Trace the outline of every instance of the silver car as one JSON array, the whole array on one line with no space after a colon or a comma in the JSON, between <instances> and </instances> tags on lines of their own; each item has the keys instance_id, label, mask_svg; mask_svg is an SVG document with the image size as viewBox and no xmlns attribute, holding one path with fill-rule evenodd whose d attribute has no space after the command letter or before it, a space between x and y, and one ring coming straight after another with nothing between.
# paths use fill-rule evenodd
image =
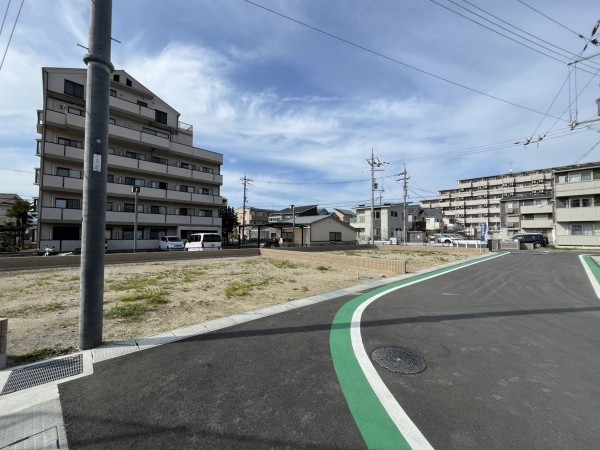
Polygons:
<instances>
[{"instance_id":1,"label":"silver car","mask_svg":"<svg viewBox=\"0 0 600 450\"><path fill-rule=\"evenodd\" d=\"M183 241L177 236L161 236L159 243L159 249L164 251L179 250L184 250L185 246Z\"/></svg>"}]
</instances>

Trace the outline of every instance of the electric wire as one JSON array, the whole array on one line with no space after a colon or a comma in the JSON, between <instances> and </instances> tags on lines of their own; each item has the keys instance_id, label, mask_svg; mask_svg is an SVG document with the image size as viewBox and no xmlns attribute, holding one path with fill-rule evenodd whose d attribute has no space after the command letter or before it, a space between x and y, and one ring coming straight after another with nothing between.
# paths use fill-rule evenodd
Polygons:
<instances>
[{"instance_id":1,"label":"electric wire","mask_svg":"<svg viewBox=\"0 0 600 450\"><path fill-rule=\"evenodd\" d=\"M0 71L1 71L12 39L16 26L20 16L23 5L25 0L22 0L15 21L10 35L8 41L4 54L0 63Z\"/></svg>"},{"instance_id":2,"label":"electric wire","mask_svg":"<svg viewBox=\"0 0 600 450\"><path fill-rule=\"evenodd\" d=\"M585 39L585 37L581 34L571 29L538 10L521 0L518 0L520 3L529 8L540 15L541 15L556 24L579 37L583 39Z\"/></svg>"},{"instance_id":3,"label":"electric wire","mask_svg":"<svg viewBox=\"0 0 600 450\"><path fill-rule=\"evenodd\" d=\"M6 18L7 18L8 12L9 11L12 0L9 0L7 4L7 5L2 22L1 26L0 27L0 35L1 37L2 33L4 26Z\"/></svg>"},{"instance_id":4,"label":"electric wire","mask_svg":"<svg viewBox=\"0 0 600 450\"><path fill-rule=\"evenodd\" d=\"M508 36L469 17L442 4L434 0L429 0L433 3L480 26L501 36L527 48L545 56L562 64L565 64L565 61L543 52L524 43ZM517 34L500 25L494 23L495 26L514 34L527 41L539 46L564 58L566 56L559 53L533 41ZM446 0L451 3L470 12L476 16L491 23L493 23L488 19L476 13L475 13L451 0ZM578 69L581 70L589 73L586 69Z\"/></svg>"},{"instance_id":5,"label":"electric wire","mask_svg":"<svg viewBox=\"0 0 600 450\"><path fill-rule=\"evenodd\" d=\"M403 66L431 77L475 93L509 105L541 115L545 114L536 110L496 96L487 93L441 76L432 73L420 68L366 47L336 35L314 26L301 21L249 0L243 0L245 2L283 18L339 41L374 55Z\"/></svg>"}]
</instances>

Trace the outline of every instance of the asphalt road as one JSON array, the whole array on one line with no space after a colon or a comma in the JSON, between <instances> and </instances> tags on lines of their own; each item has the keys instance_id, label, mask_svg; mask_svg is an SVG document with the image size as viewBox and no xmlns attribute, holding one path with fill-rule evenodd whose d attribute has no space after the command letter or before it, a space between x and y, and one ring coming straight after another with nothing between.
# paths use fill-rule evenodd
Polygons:
<instances>
[{"instance_id":1,"label":"asphalt road","mask_svg":"<svg viewBox=\"0 0 600 450\"><path fill-rule=\"evenodd\" d=\"M361 325L362 338L367 354L380 347L401 347L423 356L429 365L423 373L408 375L395 373L374 365L382 381L433 448L558 448L596 448L600 429L600 376L600 327L600 304L576 254L519 251L400 288L374 301L363 313ZM295 448L342 449L367 448L333 364L330 338L334 316L343 305L357 296L347 296L93 365L94 374L58 386L70 448ZM378 422L368 425L377 431Z\"/></svg>"}]
</instances>

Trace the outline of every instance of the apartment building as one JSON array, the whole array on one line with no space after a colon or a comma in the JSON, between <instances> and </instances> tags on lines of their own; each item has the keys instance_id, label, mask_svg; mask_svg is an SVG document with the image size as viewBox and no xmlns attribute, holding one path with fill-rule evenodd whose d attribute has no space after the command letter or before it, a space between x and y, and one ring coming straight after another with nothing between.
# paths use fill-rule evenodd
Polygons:
<instances>
[{"instance_id":1,"label":"apartment building","mask_svg":"<svg viewBox=\"0 0 600 450\"><path fill-rule=\"evenodd\" d=\"M538 233L546 236L551 244L553 244L554 238L554 219L552 200L552 194L535 194L533 195L511 196L501 199L501 220L500 239L506 239L518 233Z\"/></svg>"},{"instance_id":2,"label":"apartment building","mask_svg":"<svg viewBox=\"0 0 600 450\"><path fill-rule=\"evenodd\" d=\"M584 164L556 169L553 174L554 180L554 196L551 201L554 208L555 245L565 247L600 247L600 163L594 163Z\"/></svg>"},{"instance_id":3,"label":"apartment building","mask_svg":"<svg viewBox=\"0 0 600 450\"><path fill-rule=\"evenodd\" d=\"M111 76L110 94L107 193L106 204L95 206L106 210L106 235L109 250L125 250L134 248L134 223L137 223L137 249L157 249L159 238L164 235L176 235L186 239L193 232L221 232L219 209L223 202L220 192L223 180L220 173L224 155L193 146L193 127L179 120L179 113L123 70L116 70ZM79 247L81 237L85 109L86 69L64 68L43 68L43 109L38 111L37 131L41 136L37 142L37 154L40 158L40 165L36 172L36 183L39 187L38 216L39 248L51 246L64 251Z\"/></svg>"},{"instance_id":4,"label":"apartment building","mask_svg":"<svg viewBox=\"0 0 600 450\"><path fill-rule=\"evenodd\" d=\"M420 205L424 208L438 208L442 210L444 215L446 224L454 225L453 229L464 231L468 236L480 236L482 224L487 222L489 237L497 239L501 239L502 220L501 199L508 197L542 195L552 195L552 176L553 168L528 171L502 174L498 175L459 180L458 188L439 191L438 198L433 200L423 200Z\"/></svg>"}]
</instances>

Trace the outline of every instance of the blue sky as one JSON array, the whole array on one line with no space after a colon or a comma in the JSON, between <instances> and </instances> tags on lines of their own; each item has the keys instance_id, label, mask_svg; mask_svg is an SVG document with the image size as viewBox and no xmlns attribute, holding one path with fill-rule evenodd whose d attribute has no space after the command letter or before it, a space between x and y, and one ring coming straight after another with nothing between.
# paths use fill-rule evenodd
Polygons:
<instances>
[{"instance_id":1,"label":"blue sky","mask_svg":"<svg viewBox=\"0 0 600 450\"><path fill-rule=\"evenodd\" d=\"M435 198L438 190L455 188L459 179L600 160L600 121L569 129L570 111L577 111L578 122L598 118L596 100L600 95L600 56L579 65L569 78L568 60L581 53L587 38L600 17L598 4L591 1L517 0L504 1L424 0L257 0L265 9L243 0L113 0L113 36L112 61L116 68L123 69L179 111L181 120L194 126L194 146L224 154L222 195L236 208L243 202L242 176L253 179L248 191L249 206L278 209L291 205L318 204L326 208L348 208L370 202L370 151L384 164L377 176L383 202L401 201L403 192L397 176L406 164L409 181L409 201ZM37 195L34 183L36 110L42 107L41 66L85 68L83 61L89 28L89 0L25 0L0 75L0 192L17 193L27 199ZM5 51L21 0L12 0L0 38L0 56ZM526 38L529 42L467 11L464 7ZM600 52L592 43L581 56L587 57ZM454 10L497 31L489 30L447 9ZM540 51L536 52L498 34L499 32ZM0 2L0 13L4 15L8 1ZM326 32L316 31L289 18ZM570 104L578 92L577 104ZM522 145L530 137L534 143Z\"/></svg>"}]
</instances>

